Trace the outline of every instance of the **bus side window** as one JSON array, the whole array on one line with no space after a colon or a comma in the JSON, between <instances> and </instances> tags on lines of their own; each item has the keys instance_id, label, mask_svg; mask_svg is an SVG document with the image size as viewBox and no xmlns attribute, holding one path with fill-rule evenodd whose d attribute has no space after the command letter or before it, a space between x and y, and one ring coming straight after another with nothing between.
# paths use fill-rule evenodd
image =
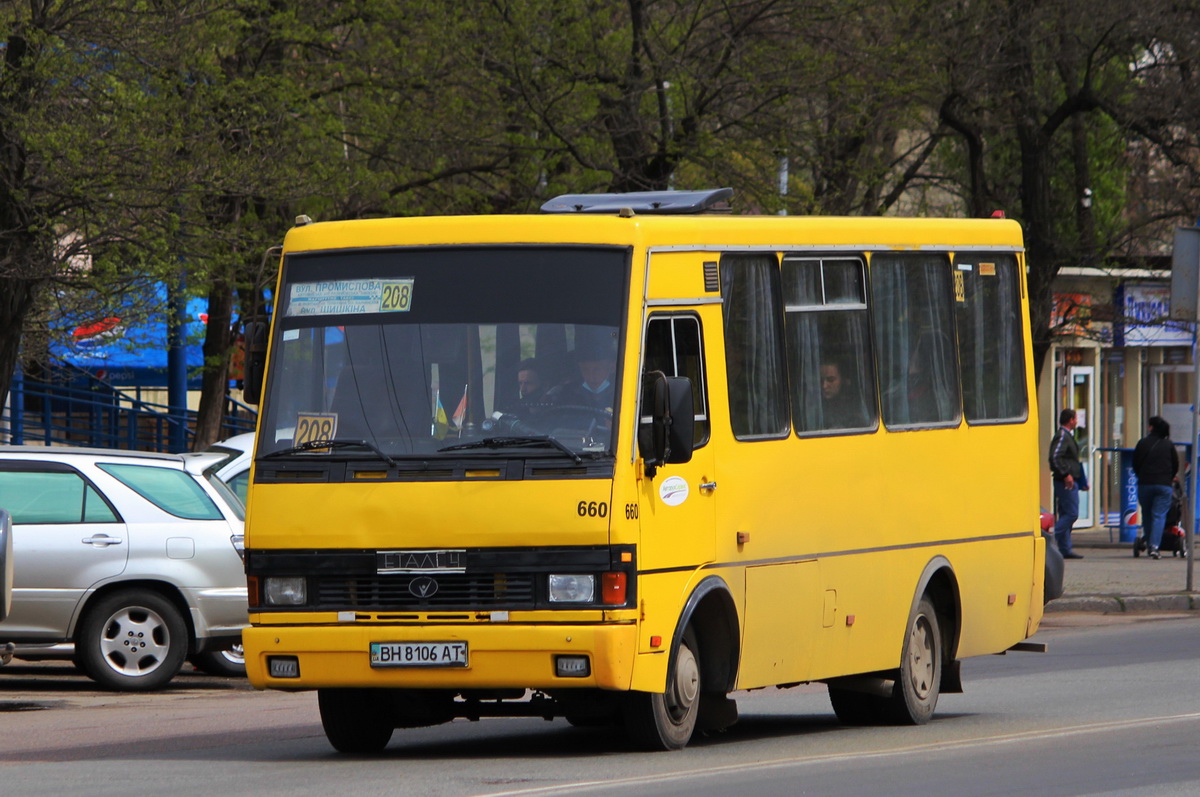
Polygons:
<instances>
[{"instance_id":1,"label":"bus side window","mask_svg":"<svg viewBox=\"0 0 1200 797\"><path fill-rule=\"evenodd\" d=\"M668 376L682 376L691 380L692 388L694 419L694 447L700 447L708 440L709 434L705 365L700 322L695 316L668 316L660 315L651 318L647 327L643 373L659 371Z\"/></svg>"},{"instance_id":2,"label":"bus side window","mask_svg":"<svg viewBox=\"0 0 1200 797\"><path fill-rule=\"evenodd\" d=\"M789 417L780 296L778 258L773 254L738 254L724 254L720 261L720 281L723 313L730 422L734 437L744 440L778 438L789 434Z\"/></svg>"},{"instance_id":3,"label":"bus side window","mask_svg":"<svg viewBox=\"0 0 1200 797\"><path fill-rule=\"evenodd\" d=\"M783 283L793 423L798 434L852 430L867 431L878 427L878 418L865 289L864 264L860 258L815 258L808 256L785 256L783 263Z\"/></svg>"},{"instance_id":4,"label":"bus side window","mask_svg":"<svg viewBox=\"0 0 1200 797\"><path fill-rule=\"evenodd\" d=\"M1015 255L1000 253L956 255L955 269L963 283L962 299L956 302L956 316L962 377L964 413L969 422L1019 421L1028 416L1020 305L1019 271Z\"/></svg>"},{"instance_id":5,"label":"bus side window","mask_svg":"<svg viewBox=\"0 0 1200 797\"><path fill-rule=\"evenodd\" d=\"M877 336L877 358L883 419L888 426L943 425L958 424L960 417L959 377L953 342L954 334L952 273L948 258L939 254L881 254L873 255L871 262L871 310Z\"/></svg>"}]
</instances>

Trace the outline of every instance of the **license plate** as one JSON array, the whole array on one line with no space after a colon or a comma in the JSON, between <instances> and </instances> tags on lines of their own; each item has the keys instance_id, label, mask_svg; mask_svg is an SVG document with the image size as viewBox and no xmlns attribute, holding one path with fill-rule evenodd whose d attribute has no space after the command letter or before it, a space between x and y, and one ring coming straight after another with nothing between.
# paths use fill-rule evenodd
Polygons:
<instances>
[{"instance_id":1,"label":"license plate","mask_svg":"<svg viewBox=\"0 0 1200 797\"><path fill-rule=\"evenodd\" d=\"M468 663L468 651L467 642L422 642L370 643L370 667L466 667Z\"/></svg>"}]
</instances>

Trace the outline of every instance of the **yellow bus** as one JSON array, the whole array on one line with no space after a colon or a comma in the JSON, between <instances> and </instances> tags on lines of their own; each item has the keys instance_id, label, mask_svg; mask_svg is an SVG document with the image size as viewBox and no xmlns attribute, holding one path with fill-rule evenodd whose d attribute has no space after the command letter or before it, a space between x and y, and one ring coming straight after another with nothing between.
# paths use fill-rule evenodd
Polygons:
<instances>
[{"instance_id":1,"label":"yellow bus","mask_svg":"<svg viewBox=\"0 0 1200 797\"><path fill-rule=\"evenodd\" d=\"M1042 616L1044 545L1038 526L1037 437L1021 232L1013 220L764 217L715 213L732 191L567 196L546 203L541 214L302 223L286 235L270 338L245 538L251 626L244 633L247 672L256 688L315 689L328 741L343 753L380 751L396 729L485 716L562 717L575 725L618 724L639 747L681 749L695 733L736 722L735 691L822 681L843 723L926 723L941 692L960 691L959 661L1012 648L1035 632Z\"/></svg>"}]
</instances>

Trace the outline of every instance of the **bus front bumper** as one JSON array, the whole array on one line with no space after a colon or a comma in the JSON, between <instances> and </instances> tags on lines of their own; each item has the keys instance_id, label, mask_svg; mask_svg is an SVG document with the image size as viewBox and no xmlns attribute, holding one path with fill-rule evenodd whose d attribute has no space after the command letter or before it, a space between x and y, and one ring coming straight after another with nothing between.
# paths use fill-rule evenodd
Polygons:
<instances>
[{"instance_id":1,"label":"bus front bumper","mask_svg":"<svg viewBox=\"0 0 1200 797\"><path fill-rule=\"evenodd\" d=\"M616 690L629 690L637 648L637 625L631 623L604 625L427 625L418 627L367 625L250 627L243 632L247 676L255 688L304 689L331 687L381 687L427 689L486 689L509 688L544 689L589 687ZM372 666L371 648L377 642L391 647L409 643L466 643L466 665L389 664ZM568 657L573 665L571 676L560 675L560 657ZM587 657L587 675L578 675L580 657Z\"/></svg>"}]
</instances>

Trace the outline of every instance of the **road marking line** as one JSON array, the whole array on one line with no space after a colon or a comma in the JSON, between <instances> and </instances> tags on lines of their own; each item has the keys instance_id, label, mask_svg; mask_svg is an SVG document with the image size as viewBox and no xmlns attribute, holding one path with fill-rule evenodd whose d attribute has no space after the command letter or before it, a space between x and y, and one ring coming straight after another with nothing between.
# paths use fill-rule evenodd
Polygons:
<instances>
[{"instance_id":1,"label":"road marking line","mask_svg":"<svg viewBox=\"0 0 1200 797\"><path fill-rule=\"evenodd\" d=\"M1078 725L1055 729L1021 732L997 736L979 737L953 742L941 741L882 750L823 754L726 765L615 779L481 793L479 797L521 797L526 795L578 793L621 786L649 784L678 779L691 779L751 770L773 769L826 763L847 758L858 760L911 754L933 748L940 752L948 750L960 750L989 745L1025 742L1123 730L1145 726L1200 720L1200 711L1184 714Z\"/></svg>"}]
</instances>

